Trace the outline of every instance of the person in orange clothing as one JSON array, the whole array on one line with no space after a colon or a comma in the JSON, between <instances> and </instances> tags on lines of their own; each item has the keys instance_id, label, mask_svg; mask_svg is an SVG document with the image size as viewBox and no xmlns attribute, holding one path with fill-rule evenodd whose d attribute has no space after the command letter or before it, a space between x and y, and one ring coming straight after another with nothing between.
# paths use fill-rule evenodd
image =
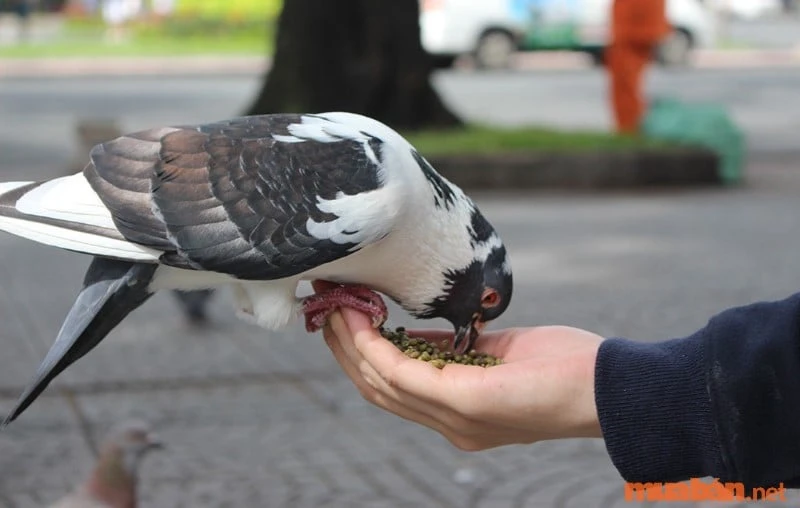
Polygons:
<instances>
[{"instance_id":1,"label":"person in orange clothing","mask_svg":"<svg viewBox=\"0 0 800 508\"><path fill-rule=\"evenodd\" d=\"M653 57L654 52L660 41L670 33L671 28L667 20L665 0L614 0L611 15L611 39L606 51L606 64L609 72L611 93L611 99L617 133L635 133L639 131L640 123L646 107L642 96L643 76L646 67Z\"/></svg>"}]
</instances>

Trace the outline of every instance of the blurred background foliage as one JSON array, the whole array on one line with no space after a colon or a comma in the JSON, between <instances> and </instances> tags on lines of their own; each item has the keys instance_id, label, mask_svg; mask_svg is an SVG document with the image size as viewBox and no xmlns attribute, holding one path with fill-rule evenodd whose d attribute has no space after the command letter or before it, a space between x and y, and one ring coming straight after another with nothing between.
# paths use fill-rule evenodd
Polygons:
<instances>
[{"instance_id":1,"label":"blurred background foliage","mask_svg":"<svg viewBox=\"0 0 800 508\"><path fill-rule=\"evenodd\" d=\"M167 16L157 16L149 8L149 2L144 1L140 12L123 23L124 35L109 43L109 25L100 8L89 10L68 4L40 4L34 15L41 17L51 17L53 36L46 41L25 44L0 46L0 57L127 56L220 55L262 55L272 53L276 23L282 7L282 0L177 0L173 11ZM11 0L0 0L3 12L12 12Z\"/></svg>"},{"instance_id":2,"label":"blurred background foliage","mask_svg":"<svg viewBox=\"0 0 800 508\"><path fill-rule=\"evenodd\" d=\"M257 18L263 20L277 17L282 7L282 0L178 0L176 7L176 13L180 16L196 16L210 18L233 20L247 18Z\"/></svg>"}]
</instances>

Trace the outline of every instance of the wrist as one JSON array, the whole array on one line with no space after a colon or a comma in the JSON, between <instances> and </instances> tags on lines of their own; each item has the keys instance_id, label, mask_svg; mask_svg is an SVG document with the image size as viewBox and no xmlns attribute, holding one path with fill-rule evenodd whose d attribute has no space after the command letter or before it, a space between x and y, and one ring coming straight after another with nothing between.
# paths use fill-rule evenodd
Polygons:
<instances>
[{"instance_id":1,"label":"wrist","mask_svg":"<svg viewBox=\"0 0 800 508\"><path fill-rule=\"evenodd\" d=\"M580 362L575 378L576 384L576 390L572 412L573 416L569 425L570 433L567 437L582 438L602 438L602 432L595 394L596 364L600 343L599 340L595 347L588 352L583 362Z\"/></svg>"},{"instance_id":2,"label":"wrist","mask_svg":"<svg viewBox=\"0 0 800 508\"><path fill-rule=\"evenodd\" d=\"M602 434L595 396L595 383L597 359L599 348L604 339L600 336L587 331L569 327L548 327L544 332L551 338L557 351L552 358L540 359L540 364L536 369L543 378L547 379L545 390L547 399L543 400L541 392L535 399L543 404L544 418L547 424L539 427L550 429L552 434L543 439L602 437Z\"/></svg>"}]
</instances>

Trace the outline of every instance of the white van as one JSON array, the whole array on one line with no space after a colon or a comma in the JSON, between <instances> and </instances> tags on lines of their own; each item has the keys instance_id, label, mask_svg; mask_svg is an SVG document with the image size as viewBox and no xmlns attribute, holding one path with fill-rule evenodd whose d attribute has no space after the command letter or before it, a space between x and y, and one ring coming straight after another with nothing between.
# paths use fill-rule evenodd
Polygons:
<instances>
[{"instance_id":1,"label":"white van","mask_svg":"<svg viewBox=\"0 0 800 508\"><path fill-rule=\"evenodd\" d=\"M448 66L459 56L468 54L474 56L477 66L485 68L503 68L508 66L515 51L571 50L587 52L600 63L608 35L612 0L420 0L420 25L422 45L434 58L438 66ZM663 64L678 65L687 63L692 49L712 46L715 38L714 18L699 0L667 0L667 16L674 29L672 34L664 43L656 56Z\"/></svg>"}]
</instances>

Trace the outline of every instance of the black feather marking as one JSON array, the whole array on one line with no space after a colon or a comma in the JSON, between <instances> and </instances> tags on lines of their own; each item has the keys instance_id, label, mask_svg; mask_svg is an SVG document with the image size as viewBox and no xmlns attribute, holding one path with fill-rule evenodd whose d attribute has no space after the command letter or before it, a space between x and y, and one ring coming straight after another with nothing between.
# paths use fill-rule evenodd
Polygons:
<instances>
[{"instance_id":1,"label":"black feather marking","mask_svg":"<svg viewBox=\"0 0 800 508\"><path fill-rule=\"evenodd\" d=\"M414 313L415 317L425 319L439 317L444 318L454 324L461 325L469 323L475 313L480 313L483 321L489 321L498 317L505 311L510 302L513 289L513 279L511 274L503 269L506 263L506 249L501 245L492 249L485 260L476 259L463 269L449 271L444 274L445 280L443 293L425 304L424 311ZM500 304L490 309L482 309L481 304L483 290L488 287L496 290L500 297Z\"/></svg>"},{"instance_id":2,"label":"black feather marking","mask_svg":"<svg viewBox=\"0 0 800 508\"><path fill-rule=\"evenodd\" d=\"M473 208L471 215L470 228L469 227L470 239L470 243L473 248L478 244L487 242L494 232L494 229L477 208Z\"/></svg>"},{"instance_id":3,"label":"black feather marking","mask_svg":"<svg viewBox=\"0 0 800 508\"><path fill-rule=\"evenodd\" d=\"M33 382L28 385L3 424L6 425L18 417L41 393L56 376L95 347L130 313L146 301L153 294L147 289L157 267L151 264L118 261L95 257L85 275L83 287L67 316L57 337L38 369Z\"/></svg>"},{"instance_id":4,"label":"black feather marking","mask_svg":"<svg viewBox=\"0 0 800 508\"><path fill-rule=\"evenodd\" d=\"M426 309L414 316L421 319L429 319L437 317L443 317L453 322L461 319L461 314L472 315L473 310L469 308L468 302L475 300L476 293L479 300L483 285L483 273L482 264L476 259L466 267L458 270L450 270L444 273L444 293L425 303Z\"/></svg>"},{"instance_id":5,"label":"black feather marking","mask_svg":"<svg viewBox=\"0 0 800 508\"><path fill-rule=\"evenodd\" d=\"M370 147L377 158L378 162L382 164L384 160L382 151L384 144L382 140L371 134L364 131L360 131L360 133L369 139L367 142Z\"/></svg>"},{"instance_id":6,"label":"black feather marking","mask_svg":"<svg viewBox=\"0 0 800 508\"><path fill-rule=\"evenodd\" d=\"M412 149L412 154L426 178L431 186L434 193L434 203L437 208L444 207L449 210L455 203L455 193L453 189L433 168L417 151Z\"/></svg>"}]
</instances>

